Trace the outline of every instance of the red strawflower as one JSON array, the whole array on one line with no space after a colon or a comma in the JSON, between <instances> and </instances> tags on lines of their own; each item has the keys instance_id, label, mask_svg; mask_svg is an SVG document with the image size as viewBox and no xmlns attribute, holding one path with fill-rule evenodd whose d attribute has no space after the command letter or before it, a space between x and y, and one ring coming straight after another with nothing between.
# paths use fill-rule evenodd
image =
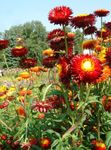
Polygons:
<instances>
[{"instance_id":1,"label":"red strawflower","mask_svg":"<svg viewBox=\"0 0 111 150\"><path fill-rule=\"evenodd\" d=\"M16 57L20 57L24 56L28 53L28 49L24 47L19 46L21 47L16 47L11 50L12 56Z\"/></svg>"},{"instance_id":2,"label":"red strawflower","mask_svg":"<svg viewBox=\"0 0 111 150\"><path fill-rule=\"evenodd\" d=\"M86 27L84 30L84 34L87 35L94 34L97 30L98 29L94 26L88 26L90 27Z\"/></svg>"},{"instance_id":3,"label":"red strawflower","mask_svg":"<svg viewBox=\"0 0 111 150\"><path fill-rule=\"evenodd\" d=\"M72 11L69 7L63 6L58 6L60 7L56 7L49 12L49 14L48 18L51 23L63 25L68 25L70 19L73 12Z\"/></svg>"},{"instance_id":4,"label":"red strawflower","mask_svg":"<svg viewBox=\"0 0 111 150\"><path fill-rule=\"evenodd\" d=\"M41 101L37 100L33 102L32 107L33 110L38 111L42 113L42 112L45 113L50 110L53 109L59 108L63 106L62 105L64 102L64 98L63 97L55 96L57 95L53 96L52 96L48 98L44 101Z\"/></svg>"},{"instance_id":5,"label":"red strawflower","mask_svg":"<svg viewBox=\"0 0 111 150\"><path fill-rule=\"evenodd\" d=\"M91 55L77 55L73 57L71 61L71 71L72 77L78 81L86 83L86 82L90 83L95 82L97 78L101 75L102 71L102 67L100 61L95 57Z\"/></svg>"},{"instance_id":6,"label":"red strawflower","mask_svg":"<svg viewBox=\"0 0 111 150\"><path fill-rule=\"evenodd\" d=\"M52 38L63 37L65 35L64 31L60 29L56 29L52 30L52 31L48 33L47 39L50 40L54 39Z\"/></svg>"},{"instance_id":7,"label":"red strawflower","mask_svg":"<svg viewBox=\"0 0 111 150\"><path fill-rule=\"evenodd\" d=\"M4 49L8 47L9 41L4 39L5 40L1 39L0 42L0 50Z\"/></svg>"},{"instance_id":8,"label":"red strawflower","mask_svg":"<svg viewBox=\"0 0 111 150\"><path fill-rule=\"evenodd\" d=\"M58 63L57 68L58 66L58 72L60 81L64 84L67 85L70 81L71 76L70 71L70 66L69 59L64 56L62 57L60 57Z\"/></svg>"},{"instance_id":9,"label":"red strawflower","mask_svg":"<svg viewBox=\"0 0 111 150\"><path fill-rule=\"evenodd\" d=\"M0 104L0 109L4 109L4 108L8 107L9 103L9 101L5 101L1 103Z\"/></svg>"},{"instance_id":10,"label":"red strawflower","mask_svg":"<svg viewBox=\"0 0 111 150\"><path fill-rule=\"evenodd\" d=\"M82 45L83 49L94 49L97 43L97 41L95 40L87 40L83 41Z\"/></svg>"},{"instance_id":11,"label":"red strawflower","mask_svg":"<svg viewBox=\"0 0 111 150\"><path fill-rule=\"evenodd\" d=\"M96 32L96 36L100 38L107 39L111 34L111 32L109 30L103 29L101 30L103 31L98 31Z\"/></svg>"},{"instance_id":12,"label":"red strawflower","mask_svg":"<svg viewBox=\"0 0 111 150\"><path fill-rule=\"evenodd\" d=\"M104 95L102 98L102 102L103 106L106 111L111 112L111 97L110 96L108 97Z\"/></svg>"},{"instance_id":13,"label":"red strawflower","mask_svg":"<svg viewBox=\"0 0 111 150\"><path fill-rule=\"evenodd\" d=\"M50 147L51 143L51 139L47 137L43 137L45 138L41 138L40 141L40 146L44 149L48 149Z\"/></svg>"},{"instance_id":14,"label":"red strawflower","mask_svg":"<svg viewBox=\"0 0 111 150\"><path fill-rule=\"evenodd\" d=\"M47 57L43 58L42 63L42 65L48 68L53 68L55 65L57 61L57 58L53 56L49 57Z\"/></svg>"},{"instance_id":15,"label":"red strawflower","mask_svg":"<svg viewBox=\"0 0 111 150\"><path fill-rule=\"evenodd\" d=\"M108 48L107 52L106 53L106 61L111 68L111 48Z\"/></svg>"},{"instance_id":16,"label":"red strawflower","mask_svg":"<svg viewBox=\"0 0 111 150\"><path fill-rule=\"evenodd\" d=\"M20 66L25 67L23 68L28 68L33 67L37 64L37 60L34 58L24 58L20 60Z\"/></svg>"},{"instance_id":17,"label":"red strawflower","mask_svg":"<svg viewBox=\"0 0 111 150\"><path fill-rule=\"evenodd\" d=\"M110 11L105 9L101 9L94 11L94 14L98 17L104 17L108 15Z\"/></svg>"},{"instance_id":18,"label":"red strawflower","mask_svg":"<svg viewBox=\"0 0 111 150\"><path fill-rule=\"evenodd\" d=\"M92 146L91 150L106 150L106 146L105 143L101 142L103 141L96 140L92 140L91 142L91 146Z\"/></svg>"},{"instance_id":19,"label":"red strawflower","mask_svg":"<svg viewBox=\"0 0 111 150\"><path fill-rule=\"evenodd\" d=\"M76 28L84 28L89 26L93 26L95 23L95 16L92 14L81 14L81 15L74 17L71 19L71 25Z\"/></svg>"},{"instance_id":20,"label":"red strawflower","mask_svg":"<svg viewBox=\"0 0 111 150\"><path fill-rule=\"evenodd\" d=\"M108 22L103 25L108 29L111 30L111 22Z\"/></svg>"}]
</instances>

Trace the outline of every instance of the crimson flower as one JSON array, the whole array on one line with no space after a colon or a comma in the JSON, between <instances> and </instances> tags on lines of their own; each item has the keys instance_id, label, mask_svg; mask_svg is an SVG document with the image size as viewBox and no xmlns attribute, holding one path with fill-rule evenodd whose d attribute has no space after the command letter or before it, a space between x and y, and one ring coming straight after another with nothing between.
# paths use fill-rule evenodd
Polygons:
<instances>
[{"instance_id":1,"label":"crimson flower","mask_svg":"<svg viewBox=\"0 0 111 150\"><path fill-rule=\"evenodd\" d=\"M84 28L89 26L93 26L95 22L95 16L92 14L81 14L81 15L74 17L71 19L71 25L76 28Z\"/></svg>"},{"instance_id":2,"label":"crimson flower","mask_svg":"<svg viewBox=\"0 0 111 150\"><path fill-rule=\"evenodd\" d=\"M33 67L37 64L37 60L33 58L24 58L20 60L20 66L25 67L23 68L28 68Z\"/></svg>"},{"instance_id":3,"label":"crimson flower","mask_svg":"<svg viewBox=\"0 0 111 150\"><path fill-rule=\"evenodd\" d=\"M104 39L108 39L106 38L109 37L111 34L111 32L110 31L106 29L102 29L102 30L103 31L99 30L96 32L96 36Z\"/></svg>"},{"instance_id":4,"label":"crimson flower","mask_svg":"<svg viewBox=\"0 0 111 150\"><path fill-rule=\"evenodd\" d=\"M94 34L97 30L98 29L94 26L88 26L90 27L86 27L84 30L84 34L87 35Z\"/></svg>"},{"instance_id":5,"label":"crimson flower","mask_svg":"<svg viewBox=\"0 0 111 150\"><path fill-rule=\"evenodd\" d=\"M49 40L53 40L51 39L58 37L63 37L65 34L63 30L59 29L56 29L52 30L52 31L48 33L47 39Z\"/></svg>"},{"instance_id":6,"label":"crimson flower","mask_svg":"<svg viewBox=\"0 0 111 150\"><path fill-rule=\"evenodd\" d=\"M106 53L106 61L111 68L111 48L108 48L107 52Z\"/></svg>"},{"instance_id":7,"label":"crimson flower","mask_svg":"<svg viewBox=\"0 0 111 150\"><path fill-rule=\"evenodd\" d=\"M58 63L57 67L58 69L59 78L62 83L66 85L70 82L70 76L71 78L70 72L70 68L69 59L64 56L62 57L60 57Z\"/></svg>"},{"instance_id":8,"label":"crimson flower","mask_svg":"<svg viewBox=\"0 0 111 150\"><path fill-rule=\"evenodd\" d=\"M111 30L111 22L108 22L104 24L107 29Z\"/></svg>"},{"instance_id":9,"label":"crimson flower","mask_svg":"<svg viewBox=\"0 0 111 150\"><path fill-rule=\"evenodd\" d=\"M48 68L53 68L57 61L57 58L53 56L51 56L43 58L42 63L42 65Z\"/></svg>"},{"instance_id":10,"label":"crimson flower","mask_svg":"<svg viewBox=\"0 0 111 150\"><path fill-rule=\"evenodd\" d=\"M73 12L72 11L69 7L63 6L58 6L60 7L56 7L52 9L49 13L49 14L48 18L51 23L63 25L68 25L70 19Z\"/></svg>"},{"instance_id":11,"label":"crimson flower","mask_svg":"<svg viewBox=\"0 0 111 150\"><path fill-rule=\"evenodd\" d=\"M86 40L84 41L83 41L82 45L83 49L94 49L96 44L97 44L97 41L95 40Z\"/></svg>"},{"instance_id":12,"label":"crimson flower","mask_svg":"<svg viewBox=\"0 0 111 150\"><path fill-rule=\"evenodd\" d=\"M44 101L37 100L33 102L32 106L32 110L33 110L46 113L48 111L52 109L54 109L62 107L63 102L64 104L64 99L65 98L61 97L55 95L50 97L46 100Z\"/></svg>"},{"instance_id":13,"label":"crimson flower","mask_svg":"<svg viewBox=\"0 0 111 150\"><path fill-rule=\"evenodd\" d=\"M101 9L94 11L94 14L98 17L104 17L108 15L110 11L105 9Z\"/></svg>"},{"instance_id":14,"label":"crimson flower","mask_svg":"<svg viewBox=\"0 0 111 150\"><path fill-rule=\"evenodd\" d=\"M95 82L97 78L101 75L102 71L102 67L100 61L95 57L91 55L77 55L73 57L71 61L71 73L73 78L74 76L74 79L78 80L78 81L86 83L86 82L90 83Z\"/></svg>"},{"instance_id":15,"label":"crimson flower","mask_svg":"<svg viewBox=\"0 0 111 150\"><path fill-rule=\"evenodd\" d=\"M0 50L4 49L8 47L9 41L4 39L5 40L1 39L0 42Z\"/></svg>"},{"instance_id":16,"label":"crimson flower","mask_svg":"<svg viewBox=\"0 0 111 150\"><path fill-rule=\"evenodd\" d=\"M28 53L28 49L24 47L19 46L21 47L16 47L11 50L12 56L16 57L20 57L24 56Z\"/></svg>"}]
</instances>

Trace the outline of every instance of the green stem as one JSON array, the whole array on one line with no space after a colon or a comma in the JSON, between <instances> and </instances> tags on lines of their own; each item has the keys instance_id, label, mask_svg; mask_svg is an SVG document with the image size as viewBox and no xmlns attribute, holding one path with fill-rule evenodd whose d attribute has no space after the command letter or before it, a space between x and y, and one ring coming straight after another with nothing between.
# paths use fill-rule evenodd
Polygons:
<instances>
[{"instance_id":1,"label":"green stem","mask_svg":"<svg viewBox=\"0 0 111 150\"><path fill-rule=\"evenodd\" d=\"M65 44L66 56L68 56L68 48L67 37L66 28L63 24L63 30L65 34L64 36L65 40Z\"/></svg>"},{"instance_id":2,"label":"green stem","mask_svg":"<svg viewBox=\"0 0 111 150\"><path fill-rule=\"evenodd\" d=\"M100 140L100 111L98 111L97 118L97 122L98 134L98 140Z\"/></svg>"},{"instance_id":3,"label":"green stem","mask_svg":"<svg viewBox=\"0 0 111 150\"><path fill-rule=\"evenodd\" d=\"M102 27L103 21L101 16L101 32L100 30L101 34L101 47L102 45L102 40L103 42L102 37Z\"/></svg>"}]
</instances>

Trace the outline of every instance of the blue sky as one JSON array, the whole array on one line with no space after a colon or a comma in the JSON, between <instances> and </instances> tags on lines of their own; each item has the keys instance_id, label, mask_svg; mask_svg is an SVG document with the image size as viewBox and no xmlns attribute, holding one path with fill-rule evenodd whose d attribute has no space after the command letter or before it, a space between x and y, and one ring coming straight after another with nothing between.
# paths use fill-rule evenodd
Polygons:
<instances>
[{"instance_id":1,"label":"blue sky","mask_svg":"<svg viewBox=\"0 0 111 150\"><path fill-rule=\"evenodd\" d=\"M55 26L48 21L48 14L50 10L56 6L60 6L64 5L68 6L73 10L74 16L78 15L82 13L91 13L95 10L100 9L107 9L111 11L111 0L0 0L1 1L0 4L1 5L0 12L0 30L1 32L8 29L12 26L22 24L29 21L36 20L41 21L48 31L53 30L51 29L55 28L59 26ZM111 14L104 19L107 21L111 21Z\"/></svg>"}]
</instances>

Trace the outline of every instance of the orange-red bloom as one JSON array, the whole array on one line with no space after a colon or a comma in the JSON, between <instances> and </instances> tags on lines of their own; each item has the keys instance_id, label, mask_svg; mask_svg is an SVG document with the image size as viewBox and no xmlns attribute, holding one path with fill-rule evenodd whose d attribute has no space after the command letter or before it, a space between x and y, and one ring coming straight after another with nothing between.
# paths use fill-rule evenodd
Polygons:
<instances>
[{"instance_id":1,"label":"orange-red bloom","mask_svg":"<svg viewBox=\"0 0 111 150\"><path fill-rule=\"evenodd\" d=\"M103 25L108 29L111 30L111 22L108 22Z\"/></svg>"},{"instance_id":2,"label":"orange-red bloom","mask_svg":"<svg viewBox=\"0 0 111 150\"><path fill-rule=\"evenodd\" d=\"M20 60L20 66L26 68L34 67L37 63L37 60L34 58L24 58Z\"/></svg>"},{"instance_id":3,"label":"orange-red bloom","mask_svg":"<svg viewBox=\"0 0 111 150\"><path fill-rule=\"evenodd\" d=\"M21 47L16 47L12 49L11 54L12 52L12 56L16 57L20 57L24 56L28 53L28 49L24 47L20 46Z\"/></svg>"},{"instance_id":4,"label":"orange-red bloom","mask_svg":"<svg viewBox=\"0 0 111 150\"><path fill-rule=\"evenodd\" d=\"M4 49L8 47L9 42L10 41L1 39L0 42L0 50Z\"/></svg>"},{"instance_id":5,"label":"orange-red bloom","mask_svg":"<svg viewBox=\"0 0 111 150\"><path fill-rule=\"evenodd\" d=\"M103 29L101 30L103 31L99 30L96 32L96 36L102 38L103 39L107 39L111 34L111 32L109 30Z\"/></svg>"},{"instance_id":6,"label":"orange-red bloom","mask_svg":"<svg viewBox=\"0 0 111 150\"><path fill-rule=\"evenodd\" d=\"M102 71L102 67L100 61L95 57L91 55L77 55L73 57L71 61L71 73L73 77L77 80L85 83L88 82L88 83L95 82L97 78L101 75Z\"/></svg>"},{"instance_id":7,"label":"orange-red bloom","mask_svg":"<svg viewBox=\"0 0 111 150\"><path fill-rule=\"evenodd\" d=\"M74 17L71 19L71 23L73 27L78 28L83 28L94 25L95 21L95 16L92 14L81 14L81 15Z\"/></svg>"},{"instance_id":8,"label":"orange-red bloom","mask_svg":"<svg viewBox=\"0 0 111 150\"><path fill-rule=\"evenodd\" d=\"M105 9L101 9L94 11L94 14L98 17L104 17L108 15L110 11Z\"/></svg>"},{"instance_id":9,"label":"orange-red bloom","mask_svg":"<svg viewBox=\"0 0 111 150\"><path fill-rule=\"evenodd\" d=\"M49 19L51 23L63 25L68 25L70 19L73 12L72 11L69 7L63 6L58 6L60 7L56 7L49 12L49 14L48 19Z\"/></svg>"},{"instance_id":10,"label":"orange-red bloom","mask_svg":"<svg viewBox=\"0 0 111 150\"><path fill-rule=\"evenodd\" d=\"M97 41L95 40L86 40L84 41L83 41L82 45L83 49L94 49L96 44L97 44Z\"/></svg>"}]
</instances>

